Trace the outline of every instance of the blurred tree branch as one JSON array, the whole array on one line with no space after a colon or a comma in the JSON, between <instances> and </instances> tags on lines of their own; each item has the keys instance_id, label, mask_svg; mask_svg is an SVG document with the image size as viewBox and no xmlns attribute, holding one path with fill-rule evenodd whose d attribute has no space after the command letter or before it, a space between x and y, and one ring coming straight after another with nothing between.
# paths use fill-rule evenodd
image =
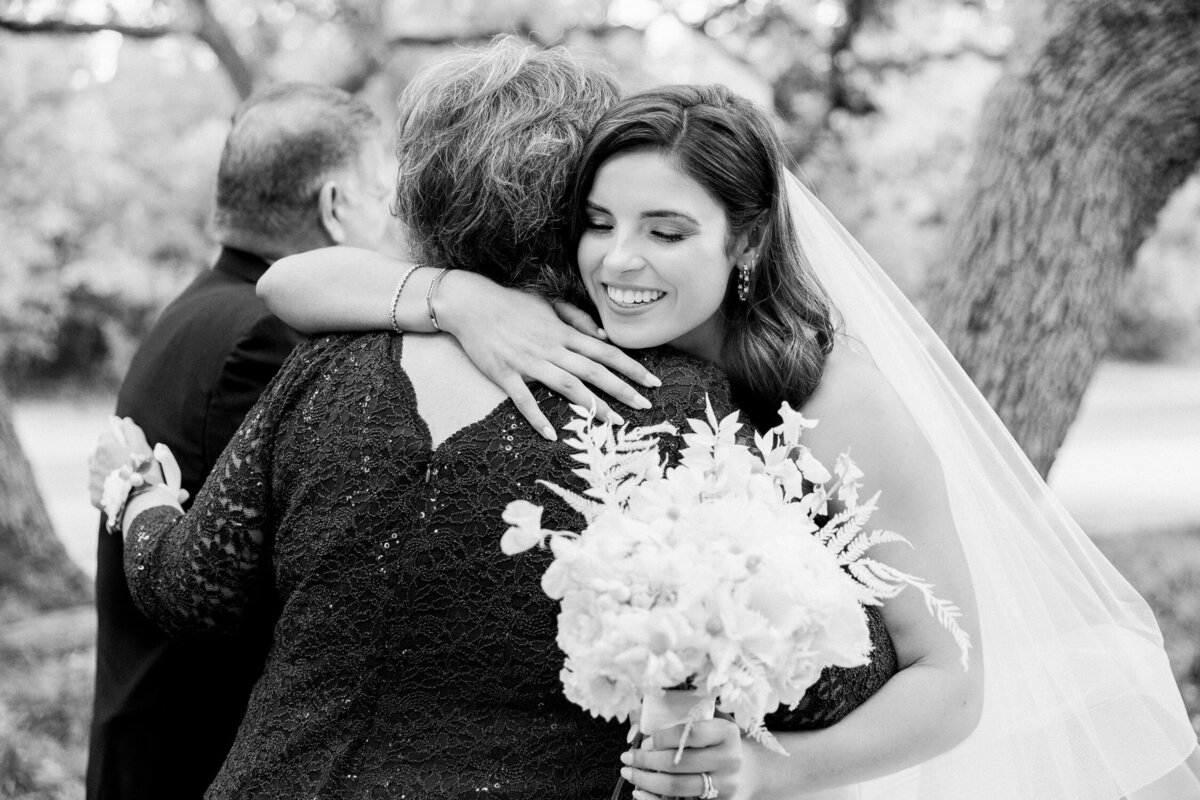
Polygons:
<instances>
[{"instance_id":1,"label":"blurred tree branch","mask_svg":"<svg viewBox=\"0 0 1200 800\"><path fill-rule=\"evenodd\" d=\"M910 57L861 59L854 53L856 37L868 23L884 21L886 10L898 0L843 0L839 23L821 30L792 3L772 0L756 4L745 0L712 0L700 15L685 10L677 0L658 0L659 13L670 15L733 59L762 74L772 87L777 112L791 125L801 122L811 131L827 130L830 115L839 110L858 115L873 113L877 108L868 91L855 83L851 73L858 69L872 75L894 69L913 71L929 60L948 59L972 50L971 44L943 53L915 53ZM253 52L214 10L212 0L150 0L134 18L116 4L105 6L102 19L81 18L69 0L46 3L29 0L4 0L0 5L0 28L15 33L77 35L111 30L140 40L182 35L204 43L216 57L239 96L245 98L265 77L267 56ZM445 33L388 35L382 16L387 0L339 0L327 6L296 0L293 9L312 18L335 22L345 29L356 56L335 84L355 93L384 68L393 53L407 47L483 43L502 33L513 34L547 47L560 41L540 35L535 21L522 15L508 24L450 30ZM607 18L571 27L570 32L602 38L631 27ZM770 35L783 41L787 59L751 57L754 45ZM814 121L812 99L819 97L821 107ZM272 4L259 2L249 5L257 11ZM959 0L968 6L977 0ZM1001 55L981 52L993 59Z\"/></svg>"},{"instance_id":2,"label":"blurred tree branch","mask_svg":"<svg viewBox=\"0 0 1200 800\"><path fill-rule=\"evenodd\" d=\"M114 20L105 22L89 22L58 18L46 18L35 20L27 20L0 14L0 29L20 34L37 34L41 33L71 35L96 33L104 31L113 31L132 38L153 39L171 35L192 34L190 30L175 24L161 25L141 25Z\"/></svg>"},{"instance_id":3,"label":"blurred tree branch","mask_svg":"<svg viewBox=\"0 0 1200 800\"><path fill-rule=\"evenodd\" d=\"M207 45L224 68L240 98L246 98L255 89L256 79L256 71L238 49L225 27L215 16L207 0L187 0L187 5L195 19L195 27L192 33L200 41Z\"/></svg>"},{"instance_id":4,"label":"blurred tree branch","mask_svg":"<svg viewBox=\"0 0 1200 800\"><path fill-rule=\"evenodd\" d=\"M109 31L133 38L152 39L174 36L190 36L207 45L218 60L240 97L247 97L256 84L256 71L234 43L228 31L214 14L207 0L183 0L182 6L160 2L152 3L143 20L124 18L114 7L107 7L107 18L97 21L72 17L71 4L67 3L39 17L31 16L30 4L19 0L9 0L0 14L0 29L23 34L43 33L65 35L78 35ZM35 10L44 8L38 3ZM164 17L170 21L159 22Z\"/></svg>"}]
</instances>

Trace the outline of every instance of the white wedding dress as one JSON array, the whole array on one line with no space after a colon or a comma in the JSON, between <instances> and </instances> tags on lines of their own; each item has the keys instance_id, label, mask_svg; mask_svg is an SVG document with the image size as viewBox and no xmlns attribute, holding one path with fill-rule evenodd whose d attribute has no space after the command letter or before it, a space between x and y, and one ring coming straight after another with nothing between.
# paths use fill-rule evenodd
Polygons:
<instances>
[{"instance_id":1,"label":"white wedding dress","mask_svg":"<svg viewBox=\"0 0 1200 800\"><path fill-rule=\"evenodd\" d=\"M1147 604L1090 542L1054 496L949 351L873 260L799 181L791 179L788 190L792 214L803 249L843 319L846 336L860 344L896 390L940 459L954 518L971 573L980 618L985 687L982 720L974 733L952 751L901 773L832 792L804 795L806 800L1186 800L1200 797L1198 742L1167 661L1159 629Z\"/></svg>"}]
</instances>

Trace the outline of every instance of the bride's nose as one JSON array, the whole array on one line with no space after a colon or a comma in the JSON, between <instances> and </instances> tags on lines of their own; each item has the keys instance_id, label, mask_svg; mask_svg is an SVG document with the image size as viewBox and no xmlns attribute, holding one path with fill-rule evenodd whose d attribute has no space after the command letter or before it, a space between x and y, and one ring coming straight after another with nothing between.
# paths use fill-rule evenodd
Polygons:
<instances>
[{"instance_id":1,"label":"bride's nose","mask_svg":"<svg viewBox=\"0 0 1200 800\"><path fill-rule=\"evenodd\" d=\"M618 272L627 272L634 271L644 268L647 263L632 237L617 236L611 241L611 246L604 256L603 263L606 268Z\"/></svg>"}]
</instances>

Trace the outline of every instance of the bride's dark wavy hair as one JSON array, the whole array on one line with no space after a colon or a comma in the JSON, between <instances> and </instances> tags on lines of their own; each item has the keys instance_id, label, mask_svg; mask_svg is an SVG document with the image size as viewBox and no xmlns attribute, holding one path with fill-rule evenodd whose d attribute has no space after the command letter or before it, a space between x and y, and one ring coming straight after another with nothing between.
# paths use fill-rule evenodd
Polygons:
<instances>
[{"instance_id":1,"label":"bride's dark wavy hair","mask_svg":"<svg viewBox=\"0 0 1200 800\"><path fill-rule=\"evenodd\" d=\"M729 231L726 247L730 256L743 233L759 241L758 260L753 270L746 302L737 298L737 269L732 270L721 309L725 333L720 364L742 391L748 392L761 412L774 413L780 402L801 403L815 390L834 342L835 324L832 307L801 248L788 208L782 145L768 118L752 103L720 85L698 86L679 85L657 88L628 97L609 110L597 124L584 148L572 191L573 212L569 228L571 248L576 251L587 224L586 202L599 168L617 154L640 150L658 151L682 172L702 186L724 209ZM583 291L582 283L564 292L578 302Z\"/></svg>"}]
</instances>

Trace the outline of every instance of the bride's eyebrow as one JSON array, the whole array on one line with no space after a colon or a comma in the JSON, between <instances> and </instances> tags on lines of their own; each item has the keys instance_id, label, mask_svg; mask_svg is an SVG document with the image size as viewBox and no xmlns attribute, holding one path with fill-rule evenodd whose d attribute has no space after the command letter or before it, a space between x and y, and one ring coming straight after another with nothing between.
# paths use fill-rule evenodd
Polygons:
<instances>
[{"instance_id":1,"label":"bride's eyebrow","mask_svg":"<svg viewBox=\"0 0 1200 800\"><path fill-rule=\"evenodd\" d=\"M685 212L672 210L652 210L641 213L641 217L654 219L663 218L670 218L681 219L699 227L700 225L699 221Z\"/></svg>"},{"instance_id":2,"label":"bride's eyebrow","mask_svg":"<svg viewBox=\"0 0 1200 800\"><path fill-rule=\"evenodd\" d=\"M640 218L657 219L681 219L697 227L701 227L699 221L690 215L681 211L662 209L645 211L640 214ZM612 212L600 205L591 201L587 201L586 206L587 211L602 214L606 214L612 216Z\"/></svg>"}]
</instances>

